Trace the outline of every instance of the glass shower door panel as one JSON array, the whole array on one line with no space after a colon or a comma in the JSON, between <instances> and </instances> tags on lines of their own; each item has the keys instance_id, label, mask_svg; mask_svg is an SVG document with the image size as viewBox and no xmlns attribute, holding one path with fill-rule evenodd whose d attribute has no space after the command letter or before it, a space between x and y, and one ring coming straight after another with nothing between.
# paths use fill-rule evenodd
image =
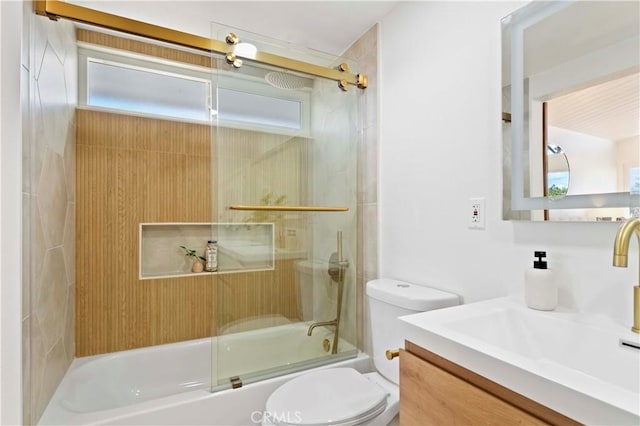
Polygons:
<instances>
[{"instance_id":1,"label":"glass shower door panel","mask_svg":"<svg viewBox=\"0 0 640 426\"><path fill-rule=\"evenodd\" d=\"M217 189L218 223L238 223L238 236L251 245L250 224L272 224L274 270L219 274L212 279L216 303L212 358L212 386L214 391L356 355L356 295L355 291L356 253L356 176L358 129L358 89L341 92L335 82L258 65L245 61L239 69L229 65L224 58L214 58L214 136L216 153L213 165ZM312 212L296 207L346 207L348 211L332 212ZM242 39L260 40L256 45L265 46L262 38L233 30ZM217 34L216 39L224 39L225 34ZM344 61L330 58L336 65Z\"/></svg>"}]
</instances>

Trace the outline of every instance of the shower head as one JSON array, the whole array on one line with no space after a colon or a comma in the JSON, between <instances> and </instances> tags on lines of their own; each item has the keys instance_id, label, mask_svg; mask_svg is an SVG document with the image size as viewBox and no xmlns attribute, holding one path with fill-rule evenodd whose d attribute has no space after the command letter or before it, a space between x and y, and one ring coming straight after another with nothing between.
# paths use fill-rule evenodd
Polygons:
<instances>
[{"instance_id":1,"label":"shower head","mask_svg":"<svg viewBox=\"0 0 640 426\"><path fill-rule=\"evenodd\" d=\"M271 85L277 88L290 90L294 90L301 89L305 87L305 83L303 79L292 74L281 72L270 72L265 75L265 80Z\"/></svg>"}]
</instances>

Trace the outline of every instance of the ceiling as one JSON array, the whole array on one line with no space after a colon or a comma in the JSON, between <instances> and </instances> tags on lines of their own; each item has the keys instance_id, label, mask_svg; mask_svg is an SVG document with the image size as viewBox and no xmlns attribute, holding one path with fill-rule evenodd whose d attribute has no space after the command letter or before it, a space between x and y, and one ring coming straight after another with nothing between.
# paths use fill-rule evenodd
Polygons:
<instances>
[{"instance_id":1,"label":"ceiling","mask_svg":"<svg viewBox=\"0 0 640 426\"><path fill-rule=\"evenodd\" d=\"M640 74L634 73L629 75L562 96L553 99L548 102L548 115L549 125L566 129L614 141L622 140L640 134Z\"/></svg>"},{"instance_id":2,"label":"ceiling","mask_svg":"<svg viewBox=\"0 0 640 426\"><path fill-rule=\"evenodd\" d=\"M292 44L336 55L342 54L348 47L392 9L398 1L314 1L310 0L288 1L152 1L145 0L133 1L121 1L115 0L89 1L67 0L71 3L206 37L211 37L211 23L215 22L292 43Z\"/></svg>"},{"instance_id":3,"label":"ceiling","mask_svg":"<svg viewBox=\"0 0 640 426\"><path fill-rule=\"evenodd\" d=\"M627 39L637 36L640 23L640 4L636 1L580 1L565 3L564 7L545 19L527 27L523 33L525 72L526 76L535 75L569 61L586 55Z\"/></svg>"}]
</instances>

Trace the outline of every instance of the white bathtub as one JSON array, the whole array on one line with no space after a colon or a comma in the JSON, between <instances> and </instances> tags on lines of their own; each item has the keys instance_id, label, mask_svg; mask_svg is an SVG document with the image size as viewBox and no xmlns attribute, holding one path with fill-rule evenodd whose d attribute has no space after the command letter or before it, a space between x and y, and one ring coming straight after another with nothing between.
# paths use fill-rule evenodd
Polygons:
<instances>
[{"instance_id":1,"label":"white bathtub","mask_svg":"<svg viewBox=\"0 0 640 426\"><path fill-rule=\"evenodd\" d=\"M322 348L322 341L326 338L332 339L332 331L316 327L312 337L306 336L307 324L297 323L227 335L217 339L203 339L132 350L74 360L39 422L43 425L55 424L72 425L84 424L159 425L163 424L196 425L244 425L259 424L266 400L273 390L300 373L295 373L245 384L241 389L229 389L211 393L211 365L218 366L222 377L238 374L242 365L254 365L256 370L264 371L285 364L299 370L308 367L309 361L294 359L292 354L303 353L308 360L319 357L327 363L333 361ZM341 361L315 368L326 368L330 366L351 366L362 372L370 371L371 366L368 355L358 354L357 358ZM342 340L339 344L340 351L351 353L356 349Z\"/></svg>"}]
</instances>

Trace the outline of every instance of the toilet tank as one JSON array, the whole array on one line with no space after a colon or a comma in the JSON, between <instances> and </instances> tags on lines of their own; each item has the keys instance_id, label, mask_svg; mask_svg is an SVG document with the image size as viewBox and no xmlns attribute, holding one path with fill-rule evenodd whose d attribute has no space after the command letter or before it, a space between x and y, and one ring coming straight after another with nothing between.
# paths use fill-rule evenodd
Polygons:
<instances>
[{"instance_id":1,"label":"toilet tank","mask_svg":"<svg viewBox=\"0 0 640 426\"><path fill-rule=\"evenodd\" d=\"M304 321L321 321L332 316L335 316L337 295L332 286L328 271L329 266L328 261L312 259L308 259L295 262L297 289L298 296L297 303L299 316Z\"/></svg>"},{"instance_id":2,"label":"toilet tank","mask_svg":"<svg viewBox=\"0 0 640 426\"><path fill-rule=\"evenodd\" d=\"M313 321L313 288L314 274L318 268L318 266L315 262L308 260L303 260L295 263L297 290L297 301L298 313L303 321Z\"/></svg>"},{"instance_id":3,"label":"toilet tank","mask_svg":"<svg viewBox=\"0 0 640 426\"><path fill-rule=\"evenodd\" d=\"M392 279L377 279L367 283L366 290L369 306L369 322L374 364L377 371L387 379L394 383L399 384L399 359L387 360L384 353L388 349L396 349L404 347L404 338L400 333L397 318L400 316L452 306L460 304L458 295L435 289Z\"/></svg>"}]
</instances>

